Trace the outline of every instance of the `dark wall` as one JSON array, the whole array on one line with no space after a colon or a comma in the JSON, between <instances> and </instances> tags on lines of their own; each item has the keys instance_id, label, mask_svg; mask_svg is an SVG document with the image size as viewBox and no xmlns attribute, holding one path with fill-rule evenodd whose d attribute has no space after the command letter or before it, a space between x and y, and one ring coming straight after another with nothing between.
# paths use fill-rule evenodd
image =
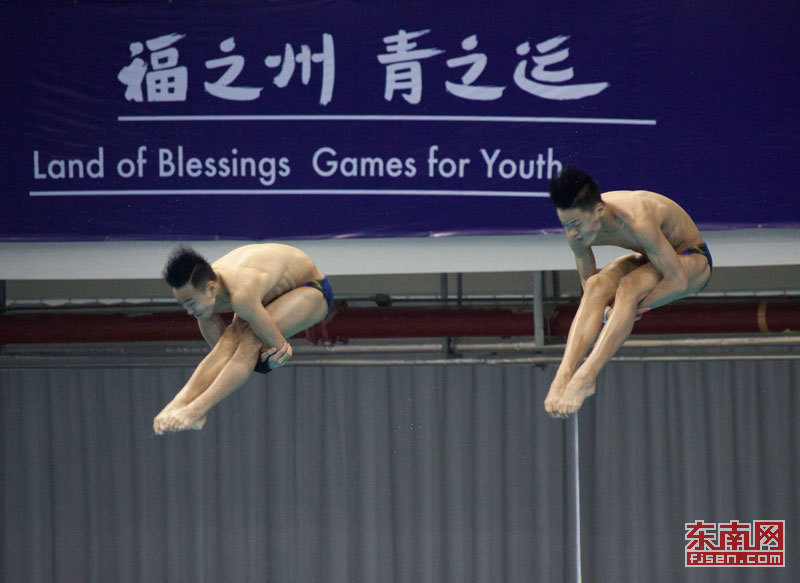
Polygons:
<instances>
[{"instance_id":1,"label":"dark wall","mask_svg":"<svg viewBox=\"0 0 800 583\"><path fill-rule=\"evenodd\" d=\"M151 419L191 373L187 368L0 370L2 405L2 562L0 577L4 582L107 581L448 582L570 581L572 576L566 423L548 418L541 406L553 368L458 366L440 367L295 367L253 380L214 410L204 431L154 437ZM798 437L800 365L795 361L612 364L602 373L597 395L580 413L583 581L797 581L800 470ZM785 519L787 548L785 569L686 569L683 565L684 523L699 519L715 522Z\"/></svg>"}]
</instances>

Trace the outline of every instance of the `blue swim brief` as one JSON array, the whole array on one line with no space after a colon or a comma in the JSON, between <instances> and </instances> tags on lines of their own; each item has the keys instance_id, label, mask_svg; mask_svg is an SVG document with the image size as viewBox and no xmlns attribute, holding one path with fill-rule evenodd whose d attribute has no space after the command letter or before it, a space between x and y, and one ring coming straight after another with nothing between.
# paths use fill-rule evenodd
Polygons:
<instances>
[{"instance_id":1,"label":"blue swim brief","mask_svg":"<svg viewBox=\"0 0 800 583\"><path fill-rule=\"evenodd\" d=\"M327 277L322 277L324 278L301 284L305 287L311 287L320 291L323 295L327 303L328 309L326 314L326 318L331 313L334 303L334 295L333 290Z\"/></svg>"},{"instance_id":2,"label":"blue swim brief","mask_svg":"<svg viewBox=\"0 0 800 583\"><path fill-rule=\"evenodd\" d=\"M709 250L707 245L705 242L701 242L701 244L690 247L681 252L681 255L697 254L701 254L707 259L710 269L713 270L713 264L712 257Z\"/></svg>"},{"instance_id":3,"label":"blue swim brief","mask_svg":"<svg viewBox=\"0 0 800 583\"><path fill-rule=\"evenodd\" d=\"M710 280L710 276L713 269L713 264L712 257L708 248L707 244L705 242L701 242L700 244L690 247L681 252L681 255L697 254L701 254L707 259L710 271L708 279L703 287L700 291L705 288Z\"/></svg>"}]
</instances>

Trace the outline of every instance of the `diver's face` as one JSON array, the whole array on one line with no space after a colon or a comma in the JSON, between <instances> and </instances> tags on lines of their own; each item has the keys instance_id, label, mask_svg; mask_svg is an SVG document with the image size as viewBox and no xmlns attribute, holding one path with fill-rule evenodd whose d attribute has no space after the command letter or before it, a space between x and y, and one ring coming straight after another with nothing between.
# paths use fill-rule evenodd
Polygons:
<instances>
[{"instance_id":1,"label":"diver's face","mask_svg":"<svg viewBox=\"0 0 800 583\"><path fill-rule=\"evenodd\" d=\"M198 319L210 317L214 312L217 287L215 282L209 280L202 289L197 289L190 282L179 288L173 288L173 295L182 307L186 310L188 314Z\"/></svg>"},{"instance_id":2,"label":"diver's face","mask_svg":"<svg viewBox=\"0 0 800 583\"><path fill-rule=\"evenodd\" d=\"M579 208L563 209L557 209L557 214L562 225L564 226L567 236L576 240L582 244L587 246L593 243L602 227L601 218L602 204L598 204L590 211L584 210Z\"/></svg>"}]
</instances>

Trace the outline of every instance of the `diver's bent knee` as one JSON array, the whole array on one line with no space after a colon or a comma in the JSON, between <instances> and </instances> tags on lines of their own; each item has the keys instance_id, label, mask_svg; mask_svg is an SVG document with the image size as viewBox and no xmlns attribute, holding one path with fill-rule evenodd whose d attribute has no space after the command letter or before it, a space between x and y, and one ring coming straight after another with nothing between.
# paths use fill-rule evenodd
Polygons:
<instances>
[{"instance_id":1,"label":"diver's bent knee","mask_svg":"<svg viewBox=\"0 0 800 583\"><path fill-rule=\"evenodd\" d=\"M643 285L643 281L626 276L621 279L614 296L615 304L620 303L638 303L643 299L654 289L655 285Z\"/></svg>"},{"instance_id":2,"label":"diver's bent knee","mask_svg":"<svg viewBox=\"0 0 800 583\"><path fill-rule=\"evenodd\" d=\"M253 366L256 362L264 346L260 339L251 332L247 332L241 336L237 344L231 360L236 362L240 362L244 363L248 366Z\"/></svg>"},{"instance_id":3,"label":"diver's bent knee","mask_svg":"<svg viewBox=\"0 0 800 583\"><path fill-rule=\"evenodd\" d=\"M216 345L223 346L233 346L237 345L242 334L240 331L231 325L229 325L222 333Z\"/></svg>"},{"instance_id":4,"label":"diver's bent knee","mask_svg":"<svg viewBox=\"0 0 800 583\"><path fill-rule=\"evenodd\" d=\"M239 337L238 345L247 349L253 348L254 349L260 349L264 343L261 340L249 326L248 326Z\"/></svg>"},{"instance_id":5,"label":"diver's bent knee","mask_svg":"<svg viewBox=\"0 0 800 583\"><path fill-rule=\"evenodd\" d=\"M247 331L250 327L249 322L237 315L234 315L230 325L229 324L228 329L233 331L239 334L242 334Z\"/></svg>"},{"instance_id":6,"label":"diver's bent knee","mask_svg":"<svg viewBox=\"0 0 800 583\"><path fill-rule=\"evenodd\" d=\"M584 285L584 296L605 301L610 301L615 295L617 288L616 282L611 278L601 272L588 277Z\"/></svg>"}]
</instances>

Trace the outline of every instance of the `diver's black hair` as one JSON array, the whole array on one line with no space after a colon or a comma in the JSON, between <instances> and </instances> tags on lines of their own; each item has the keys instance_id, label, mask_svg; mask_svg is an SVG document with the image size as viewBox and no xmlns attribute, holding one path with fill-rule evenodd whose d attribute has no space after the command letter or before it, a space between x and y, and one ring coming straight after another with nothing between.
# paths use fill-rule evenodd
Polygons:
<instances>
[{"instance_id":1,"label":"diver's black hair","mask_svg":"<svg viewBox=\"0 0 800 583\"><path fill-rule=\"evenodd\" d=\"M599 185L591 176L573 166L566 166L557 177L550 182L550 198L554 205L559 209L579 208L583 210L591 210L597 203L602 202Z\"/></svg>"},{"instance_id":2,"label":"diver's black hair","mask_svg":"<svg viewBox=\"0 0 800 583\"><path fill-rule=\"evenodd\" d=\"M190 282L194 287L200 289L207 281L215 281L217 277L210 264L192 249L184 246L179 246L173 250L162 273L164 279L172 288L180 288Z\"/></svg>"}]
</instances>

